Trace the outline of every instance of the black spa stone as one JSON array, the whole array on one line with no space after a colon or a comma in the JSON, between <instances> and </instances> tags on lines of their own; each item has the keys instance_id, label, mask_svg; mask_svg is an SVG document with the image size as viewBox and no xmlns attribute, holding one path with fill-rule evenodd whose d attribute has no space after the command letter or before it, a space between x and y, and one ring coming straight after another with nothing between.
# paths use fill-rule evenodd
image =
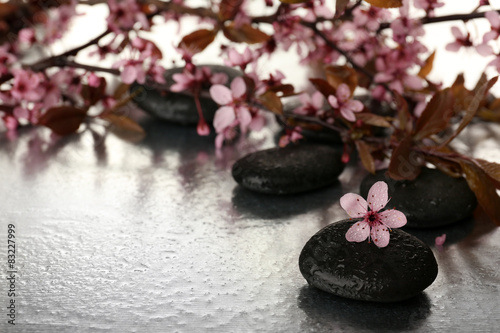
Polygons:
<instances>
[{"instance_id":1,"label":"black spa stone","mask_svg":"<svg viewBox=\"0 0 500 333\"><path fill-rule=\"evenodd\" d=\"M249 154L236 162L232 168L232 175L236 182L245 188L258 192L272 194L289 194L303 192L327 186L337 181L337 177L344 170L344 165L341 161L341 152L334 148L326 145L308 144L300 144L296 145L289 145L284 148L273 148Z\"/></svg>"},{"instance_id":2,"label":"black spa stone","mask_svg":"<svg viewBox=\"0 0 500 333\"><path fill-rule=\"evenodd\" d=\"M139 89L143 90L132 99L137 106L146 112L155 117L168 121L187 125L192 124L197 124L199 118L194 98L188 94L164 91L160 91L150 86L135 83L130 86L130 92L133 93ZM210 123L213 119L214 115L219 106L211 99L207 97L201 97L200 102L205 119ZM241 72L230 67L215 65L201 65L198 67L209 67L212 73L224 73L228 76L227 87L230 83L236 76L241 76ZM174 84L173 75L182 72L184 68L175 68L165 71L165 77L167 82L167 86ZM209 86L203 93L207 96Z\"/></svg>"},{"instance_id":3,"label":"black spa stone","mask_svg":"<svg viewBox=\"0 0 500 333\"><path fill-rule=\"evenodd\" d=\"M380 170L374 175L371 174L364 178L360 187L360 194L365 198L371 186L376 182L382 180L388 184L390 201L386 208L395 208L403 212L407 218L407 222L406 227L423 228L430 228L448 225L464 219L471 215L474 210L477 206L477 200L474 194L470 189L465 179L461 178L453 178L435 169L424 168L419 176L413 181L396 181L389 178L385 175L386 170Z\"/></svg>"},{"instance_id":4,"label":"black spa stone","mask_svg":"<svg viewBox=\"0 0 500 333\"><path fill-rule=\"evenodd\" d=\"M352 224L360 219L340 221L329 225L318 232L308 241L302 250L299 259L299 267L300 271L309 284L322 290L342 297L364 301L385 302L396 302L416 296L434 282L438 272L437 263L431 249L417 238L399 229L392 229L388 246L383 248L378 248L374 243L366 241L358 243L346 241L345 234Z\"/></svg>"}]
</instances>

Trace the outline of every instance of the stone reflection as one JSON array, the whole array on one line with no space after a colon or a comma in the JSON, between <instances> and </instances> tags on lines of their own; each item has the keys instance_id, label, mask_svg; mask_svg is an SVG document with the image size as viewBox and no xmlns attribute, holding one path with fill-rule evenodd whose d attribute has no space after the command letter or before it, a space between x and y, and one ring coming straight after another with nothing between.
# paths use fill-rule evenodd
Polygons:
<instances>
[{"instance_id":1,"label":"stone reflection","mask_svg":"<svg viewBox=\"0 0 500 333\"><path fill-rule=\"evenodd\" d=\"M270 195L249 191L238 185L233 189L232 202L233 206L240 214L255 217L267 219L274 219L288 217L309 212L321 208L326 209L338 201L343 193L339 181L323 189L298 194L286 195Z\"/></svg>"},{"instance_id":2,"label":"stone reflection","mask_svg":"<svg viewBox=\"0 0 500 333\"><path fill-rule=\"evenodd\" d=\"M414 330L422 326L426 319L431 313L430 307L431 307L430 301L426 294L422 293L415 297L404 301L392 303L379 303L358 301L340 297L330 294L309 286L306 286L301 289L297 300L298 306L308 317L308 322L306 327L326 327L332 330L346 329L345 327L353 328L356 330L364 330L385 332L390 331L405 331Z\"/></svg>"}]
</instances>

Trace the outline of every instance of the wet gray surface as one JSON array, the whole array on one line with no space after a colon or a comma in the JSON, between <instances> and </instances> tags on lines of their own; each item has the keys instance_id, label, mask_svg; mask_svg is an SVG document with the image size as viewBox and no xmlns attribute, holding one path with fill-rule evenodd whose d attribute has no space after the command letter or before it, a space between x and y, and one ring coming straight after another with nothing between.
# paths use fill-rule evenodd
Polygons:
<instances>
[{"instance_id":1,"label":"wet gray surface","mask_svg":"<svg viewBox=\"0 0 500 333\"><path fill-rule=\"evenodd\" d=\"M364 173L352 165L341 174L339 183L320 191L286 197L259 195L240 189L229 175L234 160L249 152L274 146L272 132L261 133L215 154L212 139L196 137L195 129L165 124L147 123L148 137L141 143L129 143L110 135L103 141L88 133L63 139L54 139L43 129L21 131L15 140L0 134L0 312L0 332L333 332L380 332L384 331L433 332L496 332L500 318L500 231L477 209L474 218L445 228L415 231L416 235L430 244L445 231L449 239L440 250L431 245L439 265L438 279L422 294L403 303L385 304L365 303L339 298L308 287L298 268L298 256L306 241L323 226L346 217L338 202L343 193L356 190ZM7 324L7 224L14 224L16 229L16 327ZM498 161L498 128L482 128L464 135L478 154Z\"/></svg>"}]
</instances>

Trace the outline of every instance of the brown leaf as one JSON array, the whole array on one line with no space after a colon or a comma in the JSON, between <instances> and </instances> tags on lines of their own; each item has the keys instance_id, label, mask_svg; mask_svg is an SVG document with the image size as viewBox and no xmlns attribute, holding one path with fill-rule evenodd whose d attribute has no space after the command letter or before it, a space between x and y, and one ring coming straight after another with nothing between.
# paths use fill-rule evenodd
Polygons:
<instances>
[{"instance_id":1,"label":"brown leaf","mask_svg":"<svg viewBox=\"0 0 500 333\"><path fill-rule=\"evenodd\" d=\"M360 158L363 165L367 171L373 174L374 174L376 170L375 166L375 162L370 150L369 146L363 141L359 140L355 140L355 144Z\"/></svg>"},{"instance_id":2,"label":"brown leaf","mask_svg":"<svg viewBox=\"0 0 500 333\"><path fill-rule=\"evenodd\" d=\"M443 146L447 145L450 142L471 122L476 115L479 109L480 104L483 100L487 92L497 81L499 77L495 77L490 80L479 87L474 91L474 96L472 100L469 104L465 114L459 126L455 131L442 145Z\"/></svg>"},{"instance_id":3,"label":"brown leaf","mask_svg":"<svg viewBox=\"0 0 500 333\"><path fill-rule=\"evenodd\" d=\"M329 84L335 88L335 91L343 83L347 84L351 93L351 97L358 84L358 76L356 71L352 68L344 65L345 66L326 66L325 71L326 78Z\"/></svg>"},{"instance_id":4,"label":"brown leaf","mask_svg":"<svg viewBox=\"0 0 500 333\"><path fill-rule=\"evenodd\" d=\"M280 98L279 98L275 92L271 91L268 91L258 97L258 101L263 105L269 110L276 114L281 115L283 114L283 106Z\"/></svg>"},{"instance_id":5,"label":"brown leaf","mask_svg":"<svg viewBox=\"0 0 500 333\"><path fill-rule=\"evenodd\" d=\"M81 95L87 103L90 106L95 104L99 101L105 96L107 83L105 79L101 77L100 81L100 85L97 87L92 87L88 85L82 85Z\"/></svg>"},{"instance_id":6,"label":"brown leaf","mask_svg":"<svg viewBox=\"0 0 500 333\"><path fill-rule=\"evenodd\" d=\"M495 188L486 173L479 167L471 162L461 159L456 160L461 166L470 189L474 192L479 203L488 216L498 225L500 225L500 198L497 193Z\"/></svg>"},{"instance_id":7,"label":"brown leaf","mask_svg":"<svg viewBox=\"0 0 500 333\"><path fill-rule=\"evenodd\" d=\"M474 160L482 169L495 183L495 187L500 189L500 164L492 162L487 161L482 159L474 159Z\"/></svg>"},{"instance_id":8,"label":"brown leaf","mask_svg":"<svg viewBox=\"0 0 500 333\"><path fill-rule=\"evenodd\" d=\"M189 34L183 37L183 38L179 44L179 48L181 48L193 54L199 53L205 49L209 45L213 42L218 32L215 30L200 29Z\"/></svg>"},{"instance_id":9,"label":"brown leaf","mask_svg":"<svg viewBox=\"0 0 500 333\"><path fill-rule=\"evenodd\" d=\"M434 51L425 61L418 74L419 77L424 78L432 71L436 52Z\"/></svg>"},{"instance_id":10,"label":"brown leaf","mask_svg":"<svg viewBox=\"0 0 500 333\"><path fill-rule=\"evenodd\" d=\"M361 120L365 123L369 125L380 127L390 127L392 126L390 122L384 117L371 113L355 113L356 119Z\"/></svg>"},{"instance_id":11,"label":"brown leaf","mask_svg":"<svg viewBox=\"0 0 500 333\"><path fill-rule=\"evenodd\" d=\"M414 138L420 140L433 134L443 131L448 125L453 113L454 98L450 88L446 88L445 90L439 91L434 95L427 105L422 114L417 121Z\"/></svg>"},{"instance_id":12,"label":"brown leaf","mask_svg":"<svg viewBox=\"0 0 500 333\"><path fill-rule=\"evenodd\" d=\"M237 28L233 21L223 28L224 35L231 41L239 43L243 43L252 44L261 43L265 42L269 40L270 36L261 31L250 24L244 24Z\"/></svg>"},{"instance_id":13,"label":"brown leaf","mask_svg":"<svg viewBox=\"0 0 500 333\"><path fill-rule=\"evenodd\" d=\"M388 176L393 179L398 180L412 180L416 178L420 173L422 162L419 154L412 149L413 145L412 137L406 137L401 140L399 144L393 151L388 169Z\"/></svg>"},{"instance_id":14,"label":"brown leaf","mask_svg":"<svg viewBox=\"0 0 500 333\"><path fill-rule=\"evenodd\" d=\"M130 86L129 84L122 83L118 85L113 94L113 98L117 100L119 100L127 93L128 93Z\"/></svg>"},{"instance_id":15,"label":"brown leaf","mask_svg":"<svg viewBox=\"0 0 500 333\"><path fill-rule=\"evenodd\" d=\"M312 78L308 80L314 85L316 89L322 93L326 98L331 95L335 95L336 91L334 87L333 87L326 81L322 79L314 78Z\"/></svg>"},{"instance_id":16,"label":"brown leaf","mask_svg":"<svg viewBox=\"0 0 500 333\"><path fill-rule=\"evenodd\" d=\"M275 87L270 87L269 90L274 92L281 95L278 96L283 97L287 97L292 96L296 94L294 90L294 86L290 84L282 84L284 85L273 86Z\"/></svg>"},{"instance_id":17,"label":"brown leaf","mask_svg":"<svg viewBox=\"0 0 500 333\"><path fill-rule=\"evenodd\" d=\"M11 15L19 11L19 7L18 6L11 3L0 3L0 19L2 19L6 18Z\"/></svg>"},{"instance_id":18,"label":"brown leaf","mask_svg":"<svg viewBox=\"0 0 500 333\"><path fill-rule=\"evenodd\" d=\"M335 15L338 16L342 14L345 10L350 1L351 0L336 0L336 8Z\"/></svg>"},{"instance_id":19,"label":"brown leaf","mask_svg":"<svg viewBox=\"0 0 500 333\"><path fill-rule=\"evenodd\" d=\"M243 0L221 0L219 7L219 16L222 22L223 21L234 19L240 8L243 2Z\"/></svg>"},{"instance_id":20,"label":"brown leaf","mask_svg":"<svg viewBox=\"0 0 500 333\"><path fill-rule=\"evenodd\" d=\"M39 124L45 126L49 128L55 133L62 136L71 134L76 132L86 117L88 111L70 106L61 106L59 107L54 107L49 109L41 116L39 120Z\"/></svg>"},{"instance_id":21,"label":"brown leaf","mask_svg":"<svg viewBox=\"0 0 500 333\"><path fill-rule=\"evenodd\" d=\"M288 4L293 4L304 3L309 1L311 0L280 0L280 2Z\"/></svg>"},{"instance_id":22,"label":"brown leaf","mask_svg":"<svg viewBox=\"0 0 500 333\"><path fill-rule=\"evenodd\" d=\"M397 117L399 125L398 126L400 130L406 130L408 125L408 123L411 117L408 106L407 102L402 95L394 91L396 107L397 109Z\"/></svg>"},{"instance_id":23,"label":"brown leaf","mask_svg":"<svg viewBox=\"0 0 500 333\"><path fill-rule=\"evenodd\" d=\"M143 128L133 120L127 116L121 115L111 114L107 114L101 118L108 121L112 126L110 126L110 130L115 134L121 138L129 141L136 142L140 141L145 137L145 132Z\"/></svg>"},{"instance_id":24,"label":"brown leaf","mask_svg":"<svg viewBox=\"0 0 500 333\"><path fill-rule=\"evenodd\" d=\"M401 7L403 4L403 0L364 0L374 6L382 8L390 8Z\"/></svg>"}]
</instances>

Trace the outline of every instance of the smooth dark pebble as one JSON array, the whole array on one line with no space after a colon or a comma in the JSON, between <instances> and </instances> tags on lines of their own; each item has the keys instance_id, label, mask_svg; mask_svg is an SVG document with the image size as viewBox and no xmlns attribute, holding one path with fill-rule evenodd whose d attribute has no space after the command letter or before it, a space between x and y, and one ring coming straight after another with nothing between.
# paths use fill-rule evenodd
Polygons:
<instances>
[{"instance_id":1,"label":"smooth dark pebble","mask_svg":"<svg viewBox=\"0 0 500 333\"><path fill-rule=\"evenodd\" d=\"M430 228L448 225L464 219L470 216L477 206L477 200L474 194L470 189L465 179L461 178L454 178L443 173L436 169L424 168L418 178L413 181L398 181L388 178L385 174L387 170L380 170L374 175L370 174L363 179L360 188L360 192L361 196L366 197L371 186L378 181L384 181L388 184L390 200L386 208L395 208L403 212L407 218L407 223L406 227L423 228Z\"/></svg>"},{"instance_id":2,"label":"smooth dark pebble","mask_svg":"<svg viewBox=\"0 0 500 333\"><path fill-rule=\"evenodd\" d=\"M388 246L383 248L379 248L368 240L359 243L346 241L345 235L348 229L359 219L336 222L327 226L315 234L306 244L301 252L299 259L299 267L300 271L309 284L315 287L338 296L364 301L385 302L394 302L408 299L417 295L434 282L438 272L438 268L436 260L430 248L417 238L399 229L392 229Z\"/></svg>"},{"instance_id":3,"label":"smooth dark pebble","mask_svg":"<svg viewBox=\"0 0 500 333\"><path fill-rule=\"evenodd\" d=\"M245 188L256 192L272 194L290 194L308 191L327 186L337 181L337 177L344 170L344 165L341 161L341 151L327 145L299 144L292 144L282 148L273 148L252 153L238 160L232 167L232 175L236 182Z\"/></svg>"},{"instance_id":4,"label":"smooth dark pebble","mask_svg":"<svg viewBox=\"0 0 500 333\"><path fill-rule=\"evenodd\" d=\"M149 114L163 120L183 124L197 124L199 118L194 98L187 94L164 91L160 91L150 86L133 83L130 88L131 94L140 88L144 90L132 99L137 106ZM216 111L220 106L208 97L200 97L200 102L203 112L204 117L208 122L212 122ZM229 86L230 82L237 76L241 76L241 72L230 67L215 65L201 65L198 67L209 67L213 73L224 73L228 75L228 80L226 85ZM165 76L168 86L174 85L173 75L182 72L184 68L174 68L166 71ZM209 87L206 87L205 94L207 94Z\"/></svg>"}]
</instances>

